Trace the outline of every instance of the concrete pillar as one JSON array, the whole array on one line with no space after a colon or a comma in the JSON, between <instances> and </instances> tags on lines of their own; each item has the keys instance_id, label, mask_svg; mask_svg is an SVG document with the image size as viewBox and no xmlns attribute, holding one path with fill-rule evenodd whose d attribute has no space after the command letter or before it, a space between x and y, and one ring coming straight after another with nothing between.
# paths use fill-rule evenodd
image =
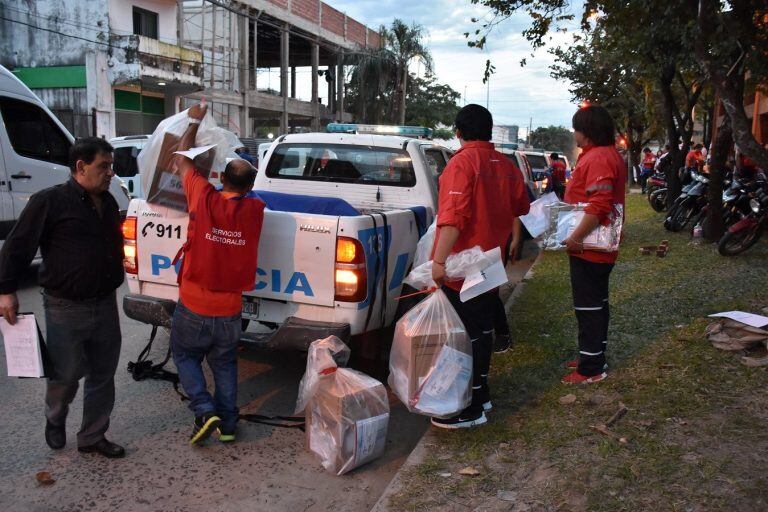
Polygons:
<instances>
[{"instance_id":1,"label":"concrete pillar","mask_svg":"<svg viewBox=\"0 0 768 512\"><path fill-rule=\"evenodd\" d=\"M177 45L183 46L184 42L184 28L183 24L184 18L183 4L184 4L183 0L176 0L177 8L176 16L177 22Z\"/></svg>"},{"instance_id":2,"label":"concrete pillar","mask_svg":"<svg viewBox=\"0 0 768 512\"><path fill-rule=\"evenodd\" d=\"M329 64L326 71L326 75L328 93L328 97L327 106L330 112L333 113L335 105L335 89L334 85L335 81L335 75L336 73L334 65Z\"/></svg>"},{"instance_id":3,"label":"concrete pillar","mask_svg":"<svg viewBox=\"0 0 768 512\"><path fill-rule=\"evenodd\" d=\"M295 66L291 66L290 71L290 97L294 99L297 97L296 94L296 68Z\"/></svg>"},{"instance_id":4,"label":"concrete pillar","mask_svg":"<svg viewBox=\"0 0 768 512\"><path fill-rule=\"evenodd\" d=\"M311 85L312 118L312 123L311 125L312 131L320 131L319 106L319 78L318 74L319 62L319 44L315 42L312 43L311 56L311 74L312 78Z\"/></svg>"},{"instance_id":5,"label":"concrete pillar","mask_svg":"<svg viewBox=\"0 0 768 512\"><path fill-rule=\"evenodd\" d=\"M343 122L344 104L344 82L345 78L344 76L343 51L340 51L337 57L337 71L336 86L337 90L336 113L337 122Z\"/></svg>"},{"instance_id":6,"label":"concrete pillar","mask_svg":"<svg viewBox=\"0 0 768 512\"><path fill-rule=\"evenodd\" d=\"M288 133L289 126L288 103L288 91L289 43L289 38L288 25L286 24L281 32L281 50L280 54L281 60L281 74L280 72L281 82L282 110L280 128L281 134Z\"/></svg>"},{"instance_id":7,"label":"concrete pillar","mask_svg":"<svg viewBox=\"0 0 768 512\"><path fill-rule=\"evenodd\" d=\"M258 64L258 24L255 18L252 23L253 23L253 38L252 42L253 54L253 59L251 65L252 68L251 73L252 73L251 78L252 87L254 91L258 91L258 78L257 74Z\"/></svg>"},{"instance_id":8,"label":"concrete pillar","mask_svg":"<svg viewBox=\"0 0 768 512\"><path fill-rule=\"evenodd\" d=\"M251 137L251 126L249 113L250 99L249 86L251 73L249 69L249 18L238 16L236 20L236 27L239 33L241 44L241 50L238 62L240 81L240 90L243 101L240 110L240 137Z\"/></svg>"}]
</instances>

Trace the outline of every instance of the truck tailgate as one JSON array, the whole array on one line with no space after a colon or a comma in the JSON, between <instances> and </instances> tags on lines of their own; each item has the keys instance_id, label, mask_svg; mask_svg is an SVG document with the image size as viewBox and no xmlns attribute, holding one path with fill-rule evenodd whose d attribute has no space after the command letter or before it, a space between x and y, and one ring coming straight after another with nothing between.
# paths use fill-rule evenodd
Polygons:
<instances>
[{"instance_id":1,"label":"truck tailgate","mask_svg":"<svg viewBox=\"0 0 768 512\"><path fill-rule=\"evenodd\" d=\"M269 299L327 306L333 306L335 293L335 258L338 217L272 211L266 210L259 247L258 258L259 262L255 289L245 295ZM167 208L143 202L138 212L137 227L138 276L140 281L176 286L179 264L173 265L174 258L186 239L188 218L186 214ZM226 261L211 261L210 265L228 265Z\"/></svg>"}]
</instances>

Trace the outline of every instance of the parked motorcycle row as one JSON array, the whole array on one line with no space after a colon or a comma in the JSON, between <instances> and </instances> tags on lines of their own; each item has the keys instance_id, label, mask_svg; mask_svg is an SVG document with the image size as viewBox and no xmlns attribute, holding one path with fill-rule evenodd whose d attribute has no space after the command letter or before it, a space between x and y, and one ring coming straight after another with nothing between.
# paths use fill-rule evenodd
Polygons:
<instances>
[{"instance_id":1,"label":"parked motorcycle row","mask_svg":"<svg viewBox=\"0 0 768 512\"><path fill-rule=\"evenodd\" d=\"M718 242L718 252L724 256L735 256L749 249L760 239L768 224L768 180L763 172L757 172L748 177L737 172L724 178L722 199L723 203L723 220L727 230ZM709 176L692 169L680 169L683 185L682 192L675 200L667 213L664 225L668 231L679 232L688 226L692 228L695 237L699 237L706 227L709 196ZM665 174L656 172L648 180L646 186L647 197L650 205L657 212L666 211L667 186Z\"/></svg>"}]
</instances>

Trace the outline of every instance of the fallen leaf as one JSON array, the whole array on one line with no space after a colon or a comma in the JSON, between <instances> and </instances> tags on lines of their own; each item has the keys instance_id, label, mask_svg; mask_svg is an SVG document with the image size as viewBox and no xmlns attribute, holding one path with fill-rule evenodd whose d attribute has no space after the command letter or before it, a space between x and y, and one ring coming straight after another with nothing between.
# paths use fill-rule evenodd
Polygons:
<instances>
[{"instance_id":1,"label":"fallen leaf","mask_svg":"<svg viewBox=\"0 0 768 512\"><path fill-rule=\"evenodd\" d=\"M36 473L36 479L39 484L43 486L48 486L54 484L55 482L51 475L49 471L41 471Z\"/></svg>"},{"instance_id":2,"label":"fallen leaf","mask_svg":"<svg viewBox=\"0 0 768 512\"><path fill-rule=\"evenodd\" d=\"M469 466L464 468L459 471L459 474L465 476L478 476L480 475L480 471L473 467Z\"/></svg>"},{"instance_id":3,"label":"fallen leaf","mask_svg":"<svg viewBox=\"0 0 768 512\"><path fill-rule=\"evenodd\" d=\"M503 490L499 490L497 493L497 499L504 501L513 502L517 500L517 493L513 491Z\"/></svg>"},{"instance_id":4,"label":"fallen leaf","mask_svg":"<svg viewBox=\"0 0 768 512\"><path fill-rule=\"evenodd\" d=\"M448 472L442 472L438 473L438 476L445 478L448 478L452 476L452 473Z\"/></svg>"},{"instance_id":5,"label":"fallen leaf","mask_svg":"<svg viewBox=\"0 0 768 512\"><path fill-rule=\"evenodd\" d=\"M568 394L564 396L563 396L558 399L559 403L563 405L569 405L575 403L577 399L576 395L572 394Z\"/></svg>"}]
</instances>

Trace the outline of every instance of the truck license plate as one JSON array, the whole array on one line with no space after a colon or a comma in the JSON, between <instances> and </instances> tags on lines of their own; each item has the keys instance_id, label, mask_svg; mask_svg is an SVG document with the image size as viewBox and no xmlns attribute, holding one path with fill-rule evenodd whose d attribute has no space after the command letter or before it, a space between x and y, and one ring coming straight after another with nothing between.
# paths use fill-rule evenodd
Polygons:
<instances>
[{"instance_id":1,"label":"truck license plate","mask_svg":"<svg viewBox=\"0 0 768 512\"><path fill-rule=\"evenodd\" d=\"M259 308L260 302L256 299L249 299L244 297L242 301L242 314L245 316L258 317L259 313Z\"/></svg>"}]
</instances>

